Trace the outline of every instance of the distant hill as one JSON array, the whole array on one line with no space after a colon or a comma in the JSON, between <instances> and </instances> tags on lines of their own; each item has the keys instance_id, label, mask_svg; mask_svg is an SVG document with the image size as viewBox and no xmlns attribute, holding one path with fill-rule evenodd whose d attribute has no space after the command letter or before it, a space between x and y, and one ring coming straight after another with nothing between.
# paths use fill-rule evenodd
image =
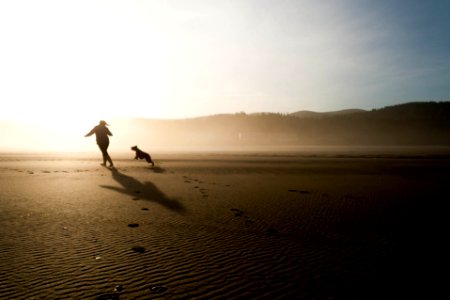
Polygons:
<instances>
[{"instance_id":1,"label":"distant hill","mask_svg":"<svg viewBox=\"0 0 450 300\"><path fill-rule=\"evenodd\" d=\"M147 144L176 145L181 147L185 145L210 146L267 145L450 145L450 102L416 102L386 107L369 111L354 109L321 113L302 111L290 114L265 113L253 114L238 113L234 114L224 114L177 120L151 120L147 119L131 120L129 125L136 129L132 130L133 140L148 142Z\"/></svg>"},{"instance_id":2,"label":"distant hill","mask_svg":"<svg viewBox=\"0 0 450 300\"><path fill-rule=\"evenodd\" d=\"M323 112L305 111L300 111L289 114L291 116L302 118L311 118L324 117L336 115L346 115L350 114L366 112L366 110L358 109L348 109L344 110L327 112Z\"/></svg>"}]
</instances>

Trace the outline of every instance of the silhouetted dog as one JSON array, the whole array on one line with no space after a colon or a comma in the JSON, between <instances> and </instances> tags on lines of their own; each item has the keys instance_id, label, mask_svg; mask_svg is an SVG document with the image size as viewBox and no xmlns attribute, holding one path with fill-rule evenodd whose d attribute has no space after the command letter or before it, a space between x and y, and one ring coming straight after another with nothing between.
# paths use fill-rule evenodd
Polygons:
<instances>
[{"instance_id":1,"label":"silhouetted dog","mask_svg":"<svg viewBox=\"0 0 450 300\"><path fill-rule=\"evenodd\" d=\"M154 165L154 163L149 154L141 150L136 146L134 146L130 149L136 152L134 159L138 160L139 159L145 159L147 162L152 164L153 167Z\"/></svg>"}]
</instances>

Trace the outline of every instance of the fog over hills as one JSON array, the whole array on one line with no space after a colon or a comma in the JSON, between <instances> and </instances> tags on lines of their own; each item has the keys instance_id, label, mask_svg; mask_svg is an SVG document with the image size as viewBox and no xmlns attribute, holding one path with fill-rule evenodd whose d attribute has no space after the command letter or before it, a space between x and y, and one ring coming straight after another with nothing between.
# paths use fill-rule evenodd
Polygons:
<instances>
[{"instance_id":1,"label":"fog over hills","mask_svg":"<svg viewBox=\"0 0 450 300\"><path fill-rule=\"evenodd\" d=\"M367 111L359 109L351 109L333 112L326 112L322 113L301 111L290 114L267 113L247 114L242 112L234 114L225 114L178 120L159 120L139 119L130 121L130 126L136 129L129 134L134 135L133 140L146 144L176 145L221 146L254 145L361 145L450 145L450 102L414 102Z\"/></svg>"},{"instance_id":2,"label":"fog over hills","mask_svg":"<svg viewBox=\"0 0 450 300\"><path fill-rule=\"evenodd\" d=\"M299 111L291 114L267 113L247 114L243 112L232 114L222 114L186 119L165 120L149 119L116 119L108 120L114 135L111 144L111 151L130 151L129 147L137 145L144 149L152 149L168 147L181 150L209 147L221 148L230 147L264 146L371 146L450 145L450 102L414 102L371 110L351 109L333 112L319 112ZM21 149L26 150L37 145L38 149L58 150L63 146L74 151L96 151L95 140L82 137L94 124L80 124L80 132L69 137L42 131L5 122L0 122L1 137L0 150L11 149ZM64 143L63 138L67 139Z\"/></svg>"}]
</instances>

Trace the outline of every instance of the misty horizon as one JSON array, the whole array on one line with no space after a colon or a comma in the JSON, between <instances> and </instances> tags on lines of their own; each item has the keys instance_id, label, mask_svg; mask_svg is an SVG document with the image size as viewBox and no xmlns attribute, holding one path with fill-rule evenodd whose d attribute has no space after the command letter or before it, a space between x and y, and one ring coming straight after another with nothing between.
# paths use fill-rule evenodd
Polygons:
<instances>
[{"instance_id":1,"label":"misty horizon","mask_svg":"<svg viewBox=\"0 0 450 300\"><path fill-rule=\"evenodd\" d=\"M259 113L249 114L242 112L231 114L220 114L193 118L165 120L138 118L114 118L106 120L112 133L110 151L127 152L131 146L137 145L141 148L153 151L167 149L174 151L193 149L255 149L259 147L269 149L295 148L313 146L441 146L450 145L450 102L414 102L400 105L386 107L369 111L354 109L320 113L300 111L291 114L269 113ZM95 140L82 138L99 120L88 123L65 122L52 124L33 125L9 122L0 122L2 137L0 144L0 151L17 150L25 150L83 152L96 150Z\"/></svg>"}]
</instances>

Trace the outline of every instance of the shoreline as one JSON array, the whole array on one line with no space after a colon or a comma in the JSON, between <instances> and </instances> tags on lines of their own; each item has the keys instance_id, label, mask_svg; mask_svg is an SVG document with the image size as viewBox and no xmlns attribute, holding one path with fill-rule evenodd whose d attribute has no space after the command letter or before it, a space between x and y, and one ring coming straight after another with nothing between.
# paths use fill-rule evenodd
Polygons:
<instances>
[{"instance_id":1,"label":"shoreline","mask_svg":"<svg viewBox=\"0 0 450 300\"><path fill-rule=\"evenodd\" d=\"M185 147L155 147L154 149L144 150L154 156L158 155L164 157L175 155L183 156L208 155L253 156L294 156L306 158L323 157L338 158L342 157L347 158L369 157L378 158L450 158L450 146L308 146L264 147L209 147L201 148L195 147L191 148ZM92 148L96 150L86 151L76 151L72 152L62 151L27 151L23 150L13 151L0 151L0 158L14 157L27 158L45 158L49 159L53 157L56 159L64 158L83 159L93 158L100 155L98 149ZM120 159L133 158L135 153L131 151L118 151L112 147L109 152Z\"/></svg>"}]
</instances>

